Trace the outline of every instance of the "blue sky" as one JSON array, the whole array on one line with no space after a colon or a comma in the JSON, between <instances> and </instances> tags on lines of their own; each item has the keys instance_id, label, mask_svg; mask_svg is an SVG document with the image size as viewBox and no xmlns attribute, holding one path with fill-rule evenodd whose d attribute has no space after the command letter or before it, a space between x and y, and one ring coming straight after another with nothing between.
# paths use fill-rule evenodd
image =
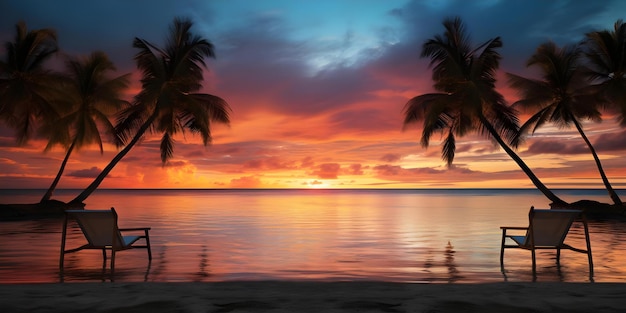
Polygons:
<instances>
[{"instance_id":1,"label":"blue sky","mask_svg":"<svg viewBox=\"0 0 626 313\"><path fill-rule=\"evenodd\" d=\"M192 17L200 30L216 44L218 51L227 48L220 42L233 32L253 36L256 32L271 33L293 43L308 43L320 49L321 58L330 59L334 56L350 57L365 49L375 49L387 44L411 41L421 42L439 30L444 17L461 16L477 39L501 36L505 42L504 55L511 59L521 53L526 57L541 41L552 40L560 44L578 41L586 31L609 26L626 11L626 2L605 0L595 1L492 0L480 1L447 0L419 1L396 0L388 1L366 0L325 1L251 0L185 0L91 1L69 0L52 1L38 0L5 0L0 4L1 30L10 30L17 20L25 20L32 28L51 27L57 29L62 47L72 53L87 53L95 49L101 49L117 57L117 63L132 65L127 55L132 54L130 43L135 36L156 41L161 39L174 16Z\"/></svg>"}]
</instances>

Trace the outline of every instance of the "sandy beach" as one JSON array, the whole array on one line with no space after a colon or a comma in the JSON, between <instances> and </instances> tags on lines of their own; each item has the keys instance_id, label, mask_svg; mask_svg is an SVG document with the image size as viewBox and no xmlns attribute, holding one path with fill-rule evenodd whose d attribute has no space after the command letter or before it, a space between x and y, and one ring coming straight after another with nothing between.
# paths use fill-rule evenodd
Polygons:
<instances>
[{"instance_id":1,"label":"sandy beach","mask_svg":"<svg viewBox=\"0 0 626 313\"><path fill-rule=\"evenodd\" d=\"M265 281L258 282L180 283L90 283L24 284L0 285L0 312L9 312L434 312L623 312L626 308L626 284L608 283L498 283L476 284L416 284L373 282L289 282Z\"/></svg>"}]
</instances>

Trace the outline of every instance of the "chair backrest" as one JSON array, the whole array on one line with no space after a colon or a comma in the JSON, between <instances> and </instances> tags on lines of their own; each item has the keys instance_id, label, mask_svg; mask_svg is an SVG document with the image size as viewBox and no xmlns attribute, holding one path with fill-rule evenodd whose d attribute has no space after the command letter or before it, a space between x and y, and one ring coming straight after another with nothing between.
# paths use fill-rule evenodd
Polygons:
<instances>
[{"instance_id":1,"label":"chair backrest","mask_svg":"<svg viewBox=\"0 0 626 313\"><path fill-rule=\"evenodd\" d=\"M109 210L66 210L66 214L71 218L76 220L89 244L96 247L115 246L122 246L123 241L117 225L117 215L114 209L112 208Z\"/></svg>"},{"instance_id":2,"label":"chair backrest","mask_svg":"<svg viewBox=\"0 0 626 313\"><path fill-rule=\"evenodd\" d=\"M582 212L581 210L567 210L545 209L537 209L531 208L529 215L529 229L526 238L525 245L544 246L554 246L554 247L562 245L572 224L576 218L580 216Z\"/></svg>"}]
</instances>

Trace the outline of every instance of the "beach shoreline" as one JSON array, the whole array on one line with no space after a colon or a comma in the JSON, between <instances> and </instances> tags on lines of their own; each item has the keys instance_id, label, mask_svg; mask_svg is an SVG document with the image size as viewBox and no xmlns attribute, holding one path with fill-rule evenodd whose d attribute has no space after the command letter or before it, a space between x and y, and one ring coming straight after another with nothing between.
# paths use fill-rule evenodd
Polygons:
<instances>
[{"instance_id":1,"label":"beach shoreline","mask_svg":"<svg viewBox=\"0 0 626 313\"><path fill-rule=\"evenodd\" d=\"M204 283L198 282L88 283L4 284L0 284L0 311L5 312L622 312L626 306L626 283L576 283L542 282L528 283L512 282L465 284L440 284L398 283L367 281L350 282L284 281L231 281L227 282Z\"/></svg>"}]
</instances>

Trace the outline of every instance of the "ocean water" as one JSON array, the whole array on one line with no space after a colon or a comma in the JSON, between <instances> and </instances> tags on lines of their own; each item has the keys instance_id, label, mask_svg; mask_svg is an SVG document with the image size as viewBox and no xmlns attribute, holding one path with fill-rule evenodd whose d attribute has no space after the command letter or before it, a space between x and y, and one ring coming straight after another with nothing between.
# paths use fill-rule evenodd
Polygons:
<instances>
[{"instance_id":1,"label":"ocean water","mask_svg":"<svg viewBox=\"0 0 626 313\"><path fill-rule=\"evenodd\" d=\"M373 280L400 282L461 283L515 281L626 282L626 221L592 220L590 226L595 275L590 278L586 255L566 250L562 251L560 267L555 262L555 253L548 249L537 253L537 274L532 275L530 251L506 249L504 272L500 267L499 258L502 226L527 226L529 207L547 208L549 201L536 190L463 189L459 190L99 190L86 200L87 209L117 208L120 227L151 227L153 260L149 263L144 248L117 253L115 275L111 276L100 251L88 250L66 255L65 269L61 275L58 265L63 218L0 222L0 283L95 281L145 281L168 282L254 280L309 280L332 281ZM34 203L43 195L43 190L0 190L0 203ZM587 199L610 202L604 190L555 190L566 202ZM584 233L581 224L575 223L565 242L584 249ZM68 248L85 243L79 230L73 227L68 234ZM78 190L59 190L54 197L67 202L77 194ZM619 194L626 199L624 191Z\"/></svg>"}]
</instances>

